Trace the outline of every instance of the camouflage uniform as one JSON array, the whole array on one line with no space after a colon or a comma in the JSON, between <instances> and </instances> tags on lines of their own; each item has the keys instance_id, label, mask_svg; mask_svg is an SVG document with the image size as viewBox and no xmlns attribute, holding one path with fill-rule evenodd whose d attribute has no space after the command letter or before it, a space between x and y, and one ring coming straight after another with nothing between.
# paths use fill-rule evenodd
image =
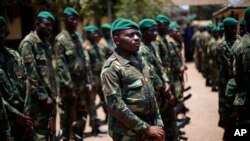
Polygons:
<instances>
[{"instance_id":1,"label":"camouflage uniform","mask_svg":"<svg viewBox=\"0 0 250 141\"><path fill-rule=\"evenodd\" d=\"M20 129L15 123L15 117L21 112L23 112L25 95L26 93L26 72L24 67L24 63L21 57L18 52L6 47L1 47L1 52L3 56L4 57L0 60L1 72L1 89L2 97L7 101L4 103L9 103L7 104L11 106L11 108L7 108L8 118L9 118L12 134L14 136L15 140L22 140L22 130L24 129Z\"/></svg>"},{"instance_id":2,"label":"camouflage uniform","mask_svg":"<svg viewBox=\"0 0 250 141\"><path fill-rule=\"evenodd\" d=\"M184 66L182 56L179 49L181 45L176 42L172 37L168 36L169 47L169 51L171 60L171 69L172 75L171 73L172 81L173 82L171 82L173 86L173 92L177 100L181 102L182 100L183 102L183 87L184 89L183 80L183 73L179 71L180 67Z\"/></svg>"},{"instance_id":3,"label":"camouflage uniform","mask_svg":"<svg viewBox=\"0 0 250 141\"><path fill-rule=\"evenodd\" d=\"M49 96L55 104L56 100L56 81L54 72L52 66L52 52L51 47L48 41L42 41L38 36L36 31L33 31L25 37L21 42L19 48L20 53L23 58L26 70L28 75L27 78L29 82L28 87L27 93L25 101L25 112L32 118L36 135L37 140L47 140L49 133L48 126L49 118L55 115L55 106L53 110L44 108L43 107L42 101L46 100Z\"/></svg>"},{"instance_id":4,"label":"camouflage uniform","mask_svg":"<svg viewBox=\"0 0 250 141\"><path fill-rule=\"evenodd\" d=\"M130 60L125 59L121 56L115 51L111 56L105 63L102 70L101 76L103 91L109 110L109 133L113 140L119 141L123 141L154 140L148 138L145 131L150 125L154 125L163 126L163 125L159 112L154 94L154 89L152 84L150 80L150 68L146 63L144 59L139 56L142 62L140 65Z\"/></svg>"},{"instance_id":5,"label":"camouflage uniform","mask_svg":"<svg viewBox=\"0 0 250 141\"><path fill-rule=\"evenodd\" d=\"M158 47L155 43L155 42L150 43L153 45L149 46L148 46L143 43L141 43L141 46L139 52L145 59L150 68L150 76L154 86L156 99L159 109L164 125L164 130L167 136L166 137L174 134L174 129L172 125L171 126L172 123L175 124L175 122L171 122L167 110L169 110L168 100L165 94L164 93L165 85L166 83L170 83L168 78L161 64L162 64L161 61L160 57L156 51L156 50Z\"/></svg>"},{"instance_id":6,"label":"camouflage uniform","mask_svg":"<svg viewBox=\"0 0 250 141\"><path fill-rule=\"evenodd\" d=\"M207 78L208 74L208 51L207 53L208 49L208 45L210 40L211 40L211 36L209 32L206 30L202 32L200 38L201 47L202 51L201 62L201 70L204 77Z\"/></svg>"},{"instance_id":7,"label":"camouflage uniform","mask_svg":"<svg viewBox=\"0 0 250 141\"><path fill-rule=\"evenodd\" d=\"M249 109L250 104L249 91L250 93L249 86L249 82L250 78L249 74L250 66L249 62L250 60L250 48L249 50L250 42L250 35L247 31L244 35L239 42L240 43L235 44L235 47L234 52L236 56L235 61L235 73L236 71L235 81L228 82L228 85L232 84L230 89L233 91L226 93L229 98L232 99L232 104L233 104L235 109L236 109L238 121L234 121L235 124L236 122L241 125L244 125L248 127L250 126L250 115L249 117L250 107ZM228 92L228 88L227 86L227 90Z\"/></svg>"},{"instance_id":8,"label":"camouflage uniform","mask_svg":"<svg viewBox=\"0 0 250 141\"><path fill-rule=\"evenodd\" d=\"M201 71L201 57L202 53L200 43L200 39L201 33L198 29L193 36L192 39L192 44L194 44L194 50L195 48L194 55L196 68L200 71Z\"/></svg>"},{"instance_id":9,"label":"camouflage uniform","mask_svg":"<svg viewBox=\"0 0 250 141\"><path fill-rule=\"evenodd\" d=\"M219 126L224 127L231 123L232 109L231 105L228 103L226 98L225 97L225 92L226 86L230 78L231 79L233 76L233 62L234 60L233 47L232 47L235 42L236 45L240 38L238 35L236 40L229 40L224 37L226 36L223 36L221 40L221 42L218 46L216 51L217 53L216 55L217 63L219 70L218 80L219 94L219 116L220 114Z\"/></svg>"},{"instance_id":10,"label":"camouflage uniform","mask_svg":"<svg viewBox=\"0 0 250 141\"><path fill-rule=\"evenodd\" d=\"M78 123L82 123L79 128L79 134L82 134L83 130L84 130L85 124L83 120L87 118L86 95L87 95L86 91L86 84L89 83L89 72L88 65L89 67L88 59L88 55L86 51L82 49L81 41L79 37L76 33L70 34L68 31L64 30L56 36L55 43L55 50L57 66L57 74L59 75L60 83L60 96L62 100L62 108L64 112L62 115L62 126L64 130L65 137L69 137L72 136L71 131L72 131L71 127L73 122L78 119ZM75 91L77 97L77 101L70 100L70 96L73 91Z\"/></svg>"},{"instance_id":11,"label":"camouflage uniform","mask_svg":"<svg viewBox=\"0 0 250 141\"><path fill-rule=\"evenodd\" d=\"M108 40L103 37L99 40L98 45L98 46L102 47L104 50L105 59L109 58L109 57L112 53L114 49L114 45L115 46L112 40L110 39Z\"/></svg>"},{"instance_id":12,"label":"camouflage uniform","mask_svg":"<svg viewBox=\"0 0 250 141\"><path fill-rule=\"evenodd\" d=\"M104 109L105 113L107 113L107 110L105 105L104 104L104 96L101 89L102 89L101 84L100 76L102 67L105 59L104 50L105 49L101 47L96 43L92 43L88 40L86 40L83 44L84 51L85 49L89 55L92 73L92 77L91 80L93 83L93 89L92 94L88 95L91 97L89 99L91 103L88 106L89 111L90 113L91 125L94 133L100 125L100 121L97 119L95 101L96 94L99 94L100 100L101 98L101 103Z\"/></svg>"}]
</instances>

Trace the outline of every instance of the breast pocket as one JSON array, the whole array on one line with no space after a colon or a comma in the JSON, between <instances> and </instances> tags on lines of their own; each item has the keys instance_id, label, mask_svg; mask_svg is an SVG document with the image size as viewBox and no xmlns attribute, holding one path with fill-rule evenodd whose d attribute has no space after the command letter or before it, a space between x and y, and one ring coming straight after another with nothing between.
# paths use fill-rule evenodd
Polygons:
<instances>
[{"instance_id":1,"label":"breast pocket","mask_svg":"<svg viewBox=\"0 0 250 141\"><path fill-rule=\"evenodd\" d=\"M65 54L67 57L69 61L71 61L75 59L76 54L75 45L74 44L70 42L70 43L67 44L65 48Z\"/></svg>"},{"instance_id":2,"label":"breast pocket","mask_svg":"<svg viewBox=\"0 0 250 141\"><path fill-rule=\"evenodd\" d=\"M49 71L48 70L48 60L45 55L46 54L37 54L36 57L38 70L42 76L44 76L48 75Z\"/></svg>"}]
</instances>

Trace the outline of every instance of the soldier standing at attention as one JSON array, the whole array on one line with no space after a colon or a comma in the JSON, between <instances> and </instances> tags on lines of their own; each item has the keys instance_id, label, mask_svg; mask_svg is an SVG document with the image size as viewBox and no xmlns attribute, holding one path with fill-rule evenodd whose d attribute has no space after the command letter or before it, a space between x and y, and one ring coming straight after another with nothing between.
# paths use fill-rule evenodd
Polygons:
<instances>
[{"instance_id":1,"label":"soldier standing at attention","mask_svg":"<svg viewBox=\"0 0 250 141\"><path fill-rule=\"evenodd\" d=\"M49 118L56 114L54 113L56 106L55 107L56 97L56 88L55 75L52 66L52 50L50 45L47 39L51 34L53 27L55 21L53 15L49 12L43 11L38 14L35 23L35 31L31 31L21 42L19 48L20 53L23 58L25 66L27 71L27 75L29 83L28 90L28 94L26 95L25 106L25 111L32 119L34 125L35 135L35 140L44 141L48 141L49 132L48 128Z\"/></svg>"},{"instance_id":2,"label":"soldier standing at attention","mask_svg":"<svg viewBox=\"0 0 250 141\"><path fill-rule=\"evenodd\" d=\"M104 93L106 102L109 110L109 118L108 122L109 126L109 133L114 141L150 141L157 140L161 141L165 140L165 134L163 128L162 130L163 125L159 111L154 93L154 88L150 78L149 67L144 59L137 52L140 46L140 35L138 25L131 20L120 18L112 23L112 37L117 47L114 52L105 63L102 70L101 76L103 93Z\"/></svg>"},{"instance_id":3,"label":"soldier standing at attention","mask_svg":"<svg viewBox=\"0 0 250 141\"><path fill-rule=\"evenodd\" d=\"M98 44L98 29L97 27L93 25L90 25L85 28L86 34L86 39L82 46L83 46L83 49L87 51L89 57L92 74L91 80L93 85L93 88L91 94L88 94L89 99L88 102L91 102L88 105L89 112L90 116L90 120L92 128L92 134L102 133L100 132L102 132L99 128L100 124L100 120L98 118L97 120L95 101L96 94L98 94L101 100L101 104L103 107L104 111L107 111L104 103L104 96L102 92L100 76L102 67L105 59L103 48L101 48Z\"/></svg>"},{"instance_id":4,"label":"soldier standing at attention","mask_svg":"<svg viewBox=\"0 0 250 141\"><path fill-rule=\"evenodd\" d=\"M241 37L236 34L237 25L238 21L234 18L228 17L223 20L224 30L224 35L221 40L221 42L218 46L216 51L217 53L216 57L219 70L218 80L219 100L219 115L220 117L218 125L223 128L225 130L223 138L226 140L230 137L230 135L229 131L232 124L232 106L227 100L225 96L225 94L226 86L228 82L233 76L233 63L235 58L233 52L233 47L232 49L233 44L238 42L240 38Z\"/></svg>"},{"instance_id":5,"label":"soldier standing at attention","mask_svg":"<svg viewBox=\"0 0 250 141\"><path fill-rule=\"evenodd\" d=\"M174 139L175 128L176 121L174 120L173 122L169 122L169 118L167 112L169 112L167 108L169 108L170 104L173 104L173 96L170 92L170 87L169 82L170 84L168 77L167 77L162 65L161 60L156 50L158 47L155 43L154 45L157 35L157 24L154 20L150 19L145 19L141 21L140 20L139 27L142 34L142 39L141 46L139 52L139 54L143 56L147 62L150 68L151 79L153 83L155 91L155 94L160 113L164 124L164 130L166 134L166 139L170 141ZM174 112L172 115L175 116Z\"/></svg>"},{"instance_id":6,"label":"soldier standing at attention","mask_svg":"<svg viewBox=\"0 0 250 141\"><path fill-rule=\"evenodd\" d=\"M226 95L230 101L233 106L234 113L235 117L233 123L237 124L237 127L247 129L247 131L250 127L250 114L249 116L250 108L250 91L249 87L250 77L250 46L250 7L248 7L245 11L244 19L246 22L247 31L240 40L237 44L234 44L235 62L235 66L234 64L235 70L235 75L234 79L229 80L227 85L226 94ZM231 137L227 138L228 141L232 141L231 140L235 131L235 128L231 130ZM244 139L248 139L244 135Z\"/></svg>"},{"instance_id":7,"label":"soldier standing at attention","mask_svg":"<svg viewBox=\"0 0 250 141\"><path fill-rule=\"evenodd\" d=\"M31 135L33 131L33 125L31 119L23 114L24 103L26 87L26 72L24 67L24 63L21 57L18 52L9 48L4 46L5 40L9 33L6 20L1 16L0 17L0 74L0 108L0 121L1 124L0 129L0 140L6 141L12 141L14 136L14 140L22 141L24 140L26 141Z\"/></svg>"},{"instance_id":8,"label":"soldier standing at attention","mask_svg":"<svg viewBox=\"0 0 250 141\"><path fill-rule=\"evenodd\" d=\"M247 26L245 18L244 20L243 18L240 22L240 27L239 31L240 29L239 33L242 38L244 35L247 31Z\"/></svg>"},{"instance_id":9,"label":"soldier standing at attention","mask_svg":"<svg viewBox=\"0 0 250 141\"><path fill-rule=\"evenodd\" d=\"M57 66L57 74L59 75L60 83L60 96L62 100L62 104L61 106L64 112L61 116L62 118L62 127L64 131L64 140L67 141L71 138L83 138L83 131L85 127L85 122L87 117L86 98L86 91L92 88L89 83L88 70L87 54L82 48L82 44L80 38L76 33L76 29L79 17L79 13L74 9L70 7L64 8L64 23L65 29L60 32L56 37L55 42L55 50ZM75 128L74 127L78 127L79 128ZM74 131L73 135L73 127Z\"/></svg>"}]
</instances>

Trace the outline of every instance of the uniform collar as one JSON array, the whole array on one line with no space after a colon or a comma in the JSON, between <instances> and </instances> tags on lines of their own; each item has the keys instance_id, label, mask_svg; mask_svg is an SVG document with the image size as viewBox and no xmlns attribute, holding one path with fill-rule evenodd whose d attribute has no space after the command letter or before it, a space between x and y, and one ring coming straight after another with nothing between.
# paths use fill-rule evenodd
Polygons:
<instances>
[{"instance_id":1,"label":"uniform collar","mask_svg":"<svg viewBox=\"0 0 250 141\"><path fill-rule=\"evenodd\" d=\"M36 31L31 31L31 35L36 43L42 43L42 41L39 37Z\"/></svg>"},{"instance_id":2,"label":"uniform collar","mask_svg":"<svg viewBox=\"0 0 250 141\"><path fill-rule=\"evenodd\" d=\"M131 61L130 61L127 59L119 55L115 49L114 51L114 55L117 59L119 63L123 66L127 66Z\"/></svg>"}]
</instances>

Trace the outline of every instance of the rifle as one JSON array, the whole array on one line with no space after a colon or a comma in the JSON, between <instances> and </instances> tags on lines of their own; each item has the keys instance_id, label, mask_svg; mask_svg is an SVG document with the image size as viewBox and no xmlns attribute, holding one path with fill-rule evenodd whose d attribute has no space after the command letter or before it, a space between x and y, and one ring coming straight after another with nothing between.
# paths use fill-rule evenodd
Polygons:
<instances>
[{"instance_id":1,"label":"rifle","mask_svg":"<svg viewBox=\"0 0 250 141\"><path fill-rule=\"evenodd\" d=\"M58 141L56 135L56 118L55 114L51 112L49 115L49 126L48 124L49 132L49 139L47 140L52 141Z\"/></svg>"}]
</instances>

